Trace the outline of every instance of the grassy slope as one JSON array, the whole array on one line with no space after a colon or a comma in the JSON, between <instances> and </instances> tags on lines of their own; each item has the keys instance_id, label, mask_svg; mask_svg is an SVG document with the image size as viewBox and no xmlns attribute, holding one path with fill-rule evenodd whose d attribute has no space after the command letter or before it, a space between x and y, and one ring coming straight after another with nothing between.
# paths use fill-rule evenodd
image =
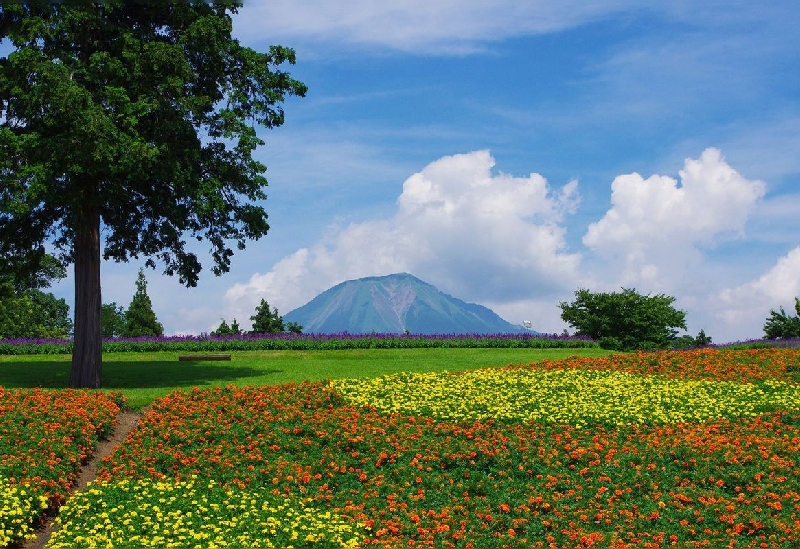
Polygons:
<instances>
[{"instance_id":1,"label":"grassy slope","mask_svg":"<svg viewBox=\"0 0 800 549\"><path fill-rule=\"evenodd\" d=\"M178 352L140 353L116 353L103 355L103 383L105 389L124 391L131 408L138 409L176 388L201 387L220 385L268 385L309 380L379 376L400 371L454 371L563 358L570 356L604 356L610 352L599 349L380 349L374 350L300 351L245 351L232 353L232 361L178 362ZM64 388L68 386L71 357L67 355L37 355L33 356L0 356L0 387L13 388L23 387Z\"/></svg>"}]
</instances>

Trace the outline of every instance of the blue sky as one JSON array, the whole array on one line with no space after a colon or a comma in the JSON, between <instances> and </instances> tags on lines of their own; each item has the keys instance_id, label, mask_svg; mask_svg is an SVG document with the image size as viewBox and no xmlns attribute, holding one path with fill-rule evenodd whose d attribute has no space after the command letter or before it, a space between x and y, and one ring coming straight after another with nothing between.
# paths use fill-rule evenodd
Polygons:
<instances>
[{"instance_id":1,"label":"blue sky","mask_svg":"<svg viewBox=\"0 0 800 549\"><path fill-rule=\"evenodd\" d=\"M463 300L485 304L513 323L531 320L536 331L561 332L559 301L570 301L577 287L610 292L624 287L675 296L693 336L702 328L718 343L759 336L770 308L791 308L800 289L800 52L797 42L800 8L795 0L778 0L767 3L687 0L657 3L626 0L541 2L497 1L358 1L308 0L301 2L247 2L233 23L241 42L260 51L275 43L295 48L298 62L289 71L309 86L307 97L287 100L285 126L261 133L266 143L257 154L268 167L270 234L235 255L231 272L217 279L206 269L197 288L185 289L158 271L147 271L149 295L168 333L195 333L212 330L223 317L246 326L261 297L285 314L341 280L406 271ZM103 265L103 301L127 306L133 293L138 263ZM55 286L56 293L72 301L72 276ZM205 246L196 248L210 267Z\"/></svg>"}]
</instances>

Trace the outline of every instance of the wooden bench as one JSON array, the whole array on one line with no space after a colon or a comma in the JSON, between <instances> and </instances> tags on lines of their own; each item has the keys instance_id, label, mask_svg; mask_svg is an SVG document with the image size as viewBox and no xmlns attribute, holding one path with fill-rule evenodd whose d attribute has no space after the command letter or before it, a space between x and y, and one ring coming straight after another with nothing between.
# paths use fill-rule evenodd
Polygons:
<instances>
[{"instance_id":1,"label":"wooden bench","mask_svg":"<svg viewBox=\"0 0 800 549\"><path fill-rule=\"evenodd\" d=\"M178 357L179 361L231 361L231 354L194 354L192 355L181 355Z\"/></svg>"}]
</instances>

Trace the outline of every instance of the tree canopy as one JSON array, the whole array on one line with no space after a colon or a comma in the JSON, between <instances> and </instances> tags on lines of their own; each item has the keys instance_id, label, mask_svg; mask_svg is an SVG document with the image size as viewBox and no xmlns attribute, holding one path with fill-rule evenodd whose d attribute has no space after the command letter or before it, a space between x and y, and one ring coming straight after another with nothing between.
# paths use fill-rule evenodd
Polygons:
<instances>
[{"instance_id":1,"label":"tree canopy","mask_svg":"<svg viewBox=\"0 0 800 549\"><path fill-rule=\"evenodd\" d=\"M267 214L259 202L265 199L265 166L252 156L261 141L256 127L274 128L284 123L283 101L290 95L304 96L307 87L277 67L296 61L293 49L274 45L264 54L242 46L232 36L232 15L241 3L62 3L23 2L0 5L0 38L14 50L0 60L0 240L3 253L21 257L49 241L64 262L75 264L75 341L70 384L74 387L101 386L101 300L100 277L101 237L103 258L124 261L144 255L150 268L161 262L166 275L177 275L182 284L196 286L202 266L195 252L187 246L187 237L208 243L215 275L228 271L234 246L242 250L247 240L260 238L268 232Z\"/></svg>"},{"instance_id":2,"label":"tree canopy","mask_svg":"<svg viewBox=\"0 0 800 549\"><path fill-rule=\"evenodd\" d=\"M215 336L224 336L241 335L242 331L239 325L237 320L234 318L231 324L229 326L225 319L222 319L219 327L211 332L210 335Z\"/></svg>"},{"instance_id":3,"label":"tree canopy","mask_svg":"<svg viewBox=\"0 0 800 549\"><path fill-rule=\"evenodd\" d=\"M115 302L101 304L101 329L103 338L119 337L123 335L125 331L126 321L124 308Z\"/></svg>"},{"instance_id":4,"label":"tree canopy","mask_svg":"<svg viewBox=\"0 0 800 549\"><path fill-rule=\"evenodd\" d=\"M52 293L42 291L55 281L66 277L65 266L53 256L45 253L43 248L30 251L25 257L4 257L0 253L0 338L64 338L72 333L73 323L69 314L69 307L64 299L58 299Z\"/></svg>"},{"instance_id":5,"label":"tree canopy","mask_svg":"<svg viewBox=\"0 0 800 549\"><path fill-rule=\"evenodd\" d=\"M159 322L153 309L151 300L147 292L147 283L144 271L140 268L136 283L136 290L129 306L124 315L124 327L122 335L127 337L150 336L162 336L164 331L163 325Z\"/></svg>"},{"instance_id":6,"label":"tree canopy","mask_svg":"<svg viewBox=\"0 0 800 549\"><path fill-rule=\"evenodd\" d=\"M262 298L258 306L254 315L250 317L252 324L251 333L256 334L280 333L285 331L283 319L279 314L277 308L271 309L267 301Z\"/></svg>"},{"instance_id":7,"label":"tree canopy","mask_svg":"<svg viewBox=\"0 0 800 549\"><path fill-rule=\"evenodd\" d=\"M771 309L769 317L766 320L763 329L767 339L780 339L800 337L800 298L795 297L795 306L796 316L788 315L785 311L783 307L780 307L779 312Z\"/></svg>"},{"instance_id":8,"label":"tree canopy","mask_svg":"<svg viewBox=\"0 0 800 549\"><path fill-rule=\"evenodd\" d=\"M0 243L0 281L10 283L16 293L21 293L31 290L39 290L50 287L53 282L65 278L67 274L65 265L57 258L50 254L46 253L43 247L25 251L21 254L12 252L11 243Z\"/></svg>"},{"instance_id":9,"label":"tree canopy","mask_svg":"<svg viewBox=\"0 0 800 549\"><path fill-rule=\"evenodd\" d=\"M668 348L678 332L677 328L686 329L685 312L676 309L672 306L676 298L660 294L654 296L638 294L635 289L624 289L620 292L601 292L595 293L585 289L575 290L575 300L571 303L561 302L559 306L562 310L561 318L577 330L576 334L590 337L599 341L603 348L618 350L655 349Z\"/></svg>"},{"instance_id":10,"label":"tree canopy","mask_svg":"<svg viewBox=\"0 0 800 549\"><path fill-rule=\"evenodd\" d=\"M713 343L712 337L706 335L704 330L702 328L698 333L698 335L694 337L688 334L677 337L671 341L671 348L676 349L698 348L708 346Z\"/></svg>"},{"instance_id":11,"label":"tree canopy","mask_svg":"<svg viewBox=\"0 0 800 549\"><path fill-rule=\"evenodd\" d=\"M65 300L56 298L54 294L36 289L31 289L18 293L14 291L12 285L6 282L0 282L0 339L23 338L66 338L72 333L73 323L69 314L69 307Z\"/></svg>"}]
</instances>

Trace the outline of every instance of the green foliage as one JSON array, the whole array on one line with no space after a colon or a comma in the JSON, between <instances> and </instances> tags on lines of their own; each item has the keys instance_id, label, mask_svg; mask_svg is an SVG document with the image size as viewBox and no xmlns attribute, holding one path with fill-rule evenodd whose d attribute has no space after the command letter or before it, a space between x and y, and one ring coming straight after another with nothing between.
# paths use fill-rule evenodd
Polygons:
<instances>
[{"instance_id":1,"label":"green foliage","mask_svg":"<svg viewBox=\"0 0 800 549\"><path fill-rule=\"evenodd\" d=\"M101 250L105 258L123 262L143 255L151 268L159 261L168 275L177 275L182 284L196 286L202 266L196 254L186 249L188 238L208 241L215 275L228 271L234 249L244 249L246 241L264 236L269 228L263 207L266 167L252 156L262 143L257 127L274 128L284 123L282 103L288 95L305 96L306 86L278 68L295 62L295 52L277 45L262 53L242 46L232 35L232 17L240 3L175 2L171 3L92 3L6 2L0 5L0 40L13 51L0 58L0 256L26 257L49 242L65 263L74 263L76 285L74 383L99 385L101 318L99 267Z\"/></svg>"},{"instance_id":2,"label":"green foliage","mask_svg":"<svg viewBox=\"0 0 800 549\"><path fill-rule=\"evenodd\" d=\"M291 321L286 324L286 330L290 333L297 334L301 334L303 326L296 322Z\"/></svg>"},{"instance_id":3,"label":"green foliage","mask_svg":"<svg viewBox=\"0 0 800 549\"><path fill-rule=\"evenodd\" d=\"M778 312L771 309L770 314L763 327L766 339L782 339L800 337L800 298L795 297L795 306L796 316L791 316L786 313L782 306Z\"/></svg>"},{"instance_id":4,"label":"green foliage","mask_svg":"<svg viewBox=\"0 0 800 549\"><path fill-rule=\"evenodd\" d=\"M694 347L695 338L688 334L683 335L671 341L671 349L689 349Z\"/></svg>"},{"instance_id":5,"label":"green foliage","mask_svg":"<svg viewBox=\"0 0 800 549\"><path fill-rule=\"evenodd\" d=\"M695 338L688 334L685 334L671 341L671 349L684 349L704 347L712 344L712 338L706 335L703 329L701 329Z\"/></svg>"},{"instance_id":6,"label":"green foliage","mask_svg":"<svg viewBox=\"0 0 800 549\"><path fill-rule=\"evenodd\" d=\"M159 336L163 335L163 326L157 319L152 307L152 303L147 293L147 284L143 269L140 269L136 283L136 291L128 308L125 314L125 327L123 335L127 337L148 336Z\"/></svg>"},{"instance_id":7,"label":"green foliage","mask_svg":"<svg viewBox=\"0 0 800 549\"><path fill-rule=\"evenodd\" d=\"M251 334L272 334L284 332L285 330L283 319L278 313L277 308L271 310L269 304L262 298L260 303L257 307L254 315L250 317L252 324Z\"/></svg>"},{"instance_id":8,"label":"green foliage","mask_svg":"<svg viewBox=\"0 0 800 549\"><path fill-rule=\"evenodd\" d=\"M230 327L223 318L219 327L215 330L210 333L211 336L223 336L230 335L231 331Z\"/></svg>"},{"instance_id":9,"label":"green foliage","mask_svg":"<svg viewBox=\"0 0 800 549\"><path fill-rule=\"evenodd\" d=\"M231 335L240 335L243 333L235 317L230 325L230 329Z\"/></svg>"},{"instance_id":10,"label":"green foliage","mask_svg":"<svg viewBox=\"0 0 800 549\"><path fill-rule=\"evenodd\" d=\"M15 292L20 294L30 290L40 290L50 287L53 282L66 277L66 269L63 263L55 256L45 253L43 247L22 251L16 250L12 244L2 243L0 247L0 279L11 283Z\"/></svg>"},{"instance_id":11,"label":"green foliage","mask_svg":"<svg viewBox=\"0 0 800 549\"><path fill-rule=\"evenodd\" d=\"M700 347L707 346L712 344L712 338L706 335L702 328L697 335L694 340L694 347Z\"/></svg>"},{"instance_id":12,"label":"green foliage","mask_svg":"<svg viewBox=\"0 0 800 549\"><path fill-rule=\"evenodd\" d=\"M50 286L53 281L64 278L67 274L64 265L54 256L44 253L43 247L29 250L20 255L13 255L10 251L12 246L3 242L0 246L0 338L65 338L72 333L73 325L69 312L69 307L64 299L58 299L51 293L46 293L41 290Z\"/></svg>"},{"instance_id":13,"label":"green foliage","mask_svg":"<svg viewBox=\"0 0 800 549\"><path fill-rule=\"evenodd\" d=\"M521 337L517 334L484 336L480 335L429 336L419 335L406 336L379 334L373 336L341 334L283 334L248 335L226 338L196 336L177 336L157 338L107 340L102 343L103 353L145 352L218 352L241 351L335 351L380 349L384 350L435 349L598 349L598 342L580 338ZM70 341L23 341L0 343L0 355L45 355L70 354L74 344Z\"/></svg>"},{"instance_id":14,"label":"green foliage","mask_svg":"<svg viewBox=\"0 0 800 549\"><path fill-rule=\"evenodd\" d=\"M271 310L269 304L262 298L260 303L257 307L254 315L250 317L252 324L251 334L277 334L287 332L294 334L301 334L303 326L296 322L289 322L285 324L282 316L279 315L277 307Z\"/></svg>"},{"instance_id":15,"label":"green foliage","mask_svg":"<svg viewBox=\"0 0 800 549\"><path fill-rule=\"evenodd\" d=\"M678 328L686 329L685 312L675 309L672 305L676 298L660 294L653 296L639 294L633 289L622 288L622 292L594 293L582 288L575 292L575 300L571 303L561 302L559 306L562 310L561 318L577 330L577 335L587 336L599 341L601 348L628 351L632 350L667 349L675 338Z\"/></svg>"},{"instance_id":16,"label":"green foliage","mask_svg":"<svg viewBox=\"0 0 800 549\"><path fill-rule=\"evenodd\" d=\"M215 330L210 333L211 336L217 336L219 337L224 336L241 335L242 333L241 329L235 317L230 326L223 318L219 327Z\"/></svg>"},{"instance_id":17,"label":"green foliage","mask_svg":"<svg viewBox=\"0 0 800 549\"><path fill-rule=\"evenodd\" d=\"M126 320L125 311L122 306L118 306L116 302L103 304L101 308L102 336L105 338L117 337L125 334Z\"/></svg>"},{"instance_id":18,"label":"green foliage","mask_svg":"<svg viewBox=\"0 0 800 549\"><path fill-rule=\"evenodd\" d=\"M64 299L58 299L51 293L46 293L39 290L31 290L25 294L31 301L32 307L32 311L29 317L29 322L38 329L38 337L65 337L72 333L73 323L69 316L69 307Z\"/></svg>"},{"instance_id":19,"label":"green foliage","mask_svg":"<svg viewBox=\"0 0 800 549\"><path fill-rule=\"evenodd\" d=\"M36 289L27 290L21 293L16 293L11 282L0 282L0 339L23 338L66 338L71 334L73 326L69 313L69 307L64 299L58 299L51 293L46 293Z\"/></svg>"},{"instance_id":20,"label":"green foliage","mask_svg":"<svg viewBox=\"0 0 800 549\"><path fill-rule=\"evenodd\" d=\"M234 240L241 249L246 239L257 238L267 233L266 212L255 203L265 198L265 166L251 157L262 141L257 135L257 124L270 128L282 125L285 116L280 105L287 95L305 95L306 87L276 67L295 61L294 50L274 45L264 54L242 46L231 35L235 4L180 3L4 4L0 11L0 38L15 49L0 61L0 212L0 240L13 237L21 248L51 239L67 260L72 256L73 238L87 220L83 213L90 204L100 210L106 236L104 257L124 261L141 253L163 260L168 274L178 274L182 282L195 286L201 266L194 254L185 250L185 231L211 242L215 273L227 272L232 252L228 243Z\"/></svg>"},{"instance_id":21,"label":"green foliage","mask_svg":"<svg viewBox=\"0 0 800 549\"><path fill-rule=\"evenodd\" d=\"M15 294L12 284L9 282L0 282L0 339L22 337L21 333L24 329L26 324L25 319L27 308L27 304Z\"/></svg>"}]
</instances>

